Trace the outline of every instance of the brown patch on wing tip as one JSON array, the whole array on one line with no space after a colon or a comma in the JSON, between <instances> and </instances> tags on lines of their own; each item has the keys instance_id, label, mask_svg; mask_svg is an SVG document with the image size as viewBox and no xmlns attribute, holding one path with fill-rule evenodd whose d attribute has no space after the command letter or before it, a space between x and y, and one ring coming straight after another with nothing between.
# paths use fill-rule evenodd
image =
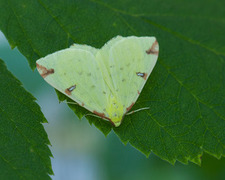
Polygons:
<instances>
[{"instance_id":1,"label":"brown patch on wing tip","mask_svg":"<svg viewBox=\"0 0 225 180\"><path fill-rule=\"evenodd\" d=\"M129 107L126 108L127 112L131 109L134 104L133 102Z\"/></svg>"},{"instance_id":2,"label":"brown patch on wing tip","mask_svg":"<svg viewBox=\"0 0 225 180\"><path fill-rule=\"evenodd\" d=\"M137 91L140 96L140 91L138 89Z\"/></svg>"},{"instance_id":3,"label":"brown patch on wing tip","mask_svg":"<svg viewBox=\"0 0 225 180\"><path fill-rule=\"evenodd\" d=\"M81 106L84 106L84 103L82 103Z\"/></svg>"},{"instance_id":4,"label":"brown patch on wing tip","mask_svg":"<svg viewBox=\"0 0 225 180\"><path fill-rule=\"evenodd\" d=\"M100 113L96 111L93 111L93 113L102 118L109 119L107 120L111 121L111 119L107 117L106 117L104 113Z\"/></svg>"},{"instance_id":5,"label":"brown patch on wing tip","mask_svg":"<svg viewBox=\"0 0 225 180\"><path fill-rule=\"evenodd\" d=\"M147 73L145 73L137 72L137 74L136 72L137 76L139 76L143 78L145 81L147 78Z\"/></svg>"},{"instance_id":6,"label":"brown patch on wing tip","mask_svg":"<svg viewBox=\"0 0 225 180\"><path fill-rule=\"evenodd\" d=\"M153 44L149 50L146 50L147 55L148 54L151 54L158 55L159 51L155 48L159 46L158 45L157 39Z\"/></svg>"},{"instance_id":7,"label":"brown patch on wing tip","mask_svg":"<svg viewBox=\"0 0 225 180\"><path fill-rule=\"evenodd\" d=\"M145 81L147 78L147 73L146 74L145 72L143 77Z\"/></svg>"},{"instance_id":8,"label":"brown patch on wing tip","mask_svg":"<svg viewBox=\"0 0 225 180\"><path fill-rule=\"evenodd\" d=\"M71 95L71 92L67 89L66 88L65 92L67 95Z\"/></svg>"},{"instance_id":9,"label":"brown patch on wing tip","mask_svg":"<svg viewBox=\"0 0 225 180\"><path fill-rule=\"evenodd\" d=\"M76 85L74 85L70 87L65 90L65 92L67 95L71 95L71 93L76 87Z\"/></svg>"},{"instance_id":10,"label":"brown patch on wing tip","mask_svg":"<svg viewBox=\"0 0 225 180\"><path fill-rule=\"evenodd\" d=\"M48 76L49 75L54 73L54 69L47 69L47 68L43 66L38 64L37 62L36 65L36 66L39 71L41 76L44 78Z\"/></svg>"}]
</instances>

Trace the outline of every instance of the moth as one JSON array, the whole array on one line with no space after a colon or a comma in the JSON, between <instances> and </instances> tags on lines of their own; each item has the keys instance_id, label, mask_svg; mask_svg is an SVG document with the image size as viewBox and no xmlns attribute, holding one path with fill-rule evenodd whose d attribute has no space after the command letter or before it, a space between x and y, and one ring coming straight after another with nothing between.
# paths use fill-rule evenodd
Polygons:
<instances>
[{"instance_id":1,"label":"moth","mask_svg":"<svg viewBox=\"0 0 225 180\"><path fill-rule=\"evenodd\" d=\"M88 110L100 117L109 120L114 126L118 127L121 123L124 116L132 107L138 98L144 86L156 63L159 52L159 46L155 37L139 37L131 36L127 37L117 36L108 41L101 49L99 49L86 45L73 44L70 48L58 51L36 61L37 69L41 76L52 86Z\"/></svg>"}]
</instances>

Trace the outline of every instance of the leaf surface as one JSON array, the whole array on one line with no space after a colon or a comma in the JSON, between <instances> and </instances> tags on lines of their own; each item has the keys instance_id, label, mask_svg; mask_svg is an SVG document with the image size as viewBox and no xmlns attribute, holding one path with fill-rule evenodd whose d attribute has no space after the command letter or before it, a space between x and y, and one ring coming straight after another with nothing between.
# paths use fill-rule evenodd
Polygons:
<instances>
[{"instance_id":1,"label":"leaf surface","mask_svg":"<svg viewBox=\"0 0 225 180\"><path fill-rule=\"evenodd\" d=\"M47 135L43 127L42 123L47 122L42 113L39 106L34 102L35 98L22 87L20 82L8 71L3 61L0 58L0 87L1 91L0 96L0 173L0 179L20 180L29 179L38 179L42 180L46 179L50 179L49 174L53 174L51 167L50 156L52 156L48 146L50 143L48 139Z\"/></svg>"},{"instance_id":2,"label":"leaf surface","mask_svg":"<svg viewBox=\"0 0 225 180\"><path fill-rule=\"evenodd\" d=\"M33 1L23 0L19 2L15 0L1 0L2 14L0 18L0 28L4 33L12 47L16 46L28 60L32 69L35 69L35 61L39 58L61 49L67 48L73 43L87 44L99 48L110 39L117 35L127 36L131 35L140 36L156 36L159 43L160 49L158 61L138 100L132 110L144 107L150 107L149 111L141 111L125 117L121 126L113 129L124 144L128 142L148 156L152 151L160 157L172 163L178 160L184 163L190 161L199 164L201 155L206 152L218 158L225 155L225 57L225 23L224 12L225 2L218 0L213 1L208 0L184 1L172 0L168 2L155 0L148 1L144 0L137 1L127 0L123 1L115 0L104 1L104 0L63 1L37 0ZM111 130L111 125L107 122L95 120L91 117L87 117L89 121L93 123L106 134ZM73 105L77 114L81 117L86 111Z\"/></svg>"}]
</instances>

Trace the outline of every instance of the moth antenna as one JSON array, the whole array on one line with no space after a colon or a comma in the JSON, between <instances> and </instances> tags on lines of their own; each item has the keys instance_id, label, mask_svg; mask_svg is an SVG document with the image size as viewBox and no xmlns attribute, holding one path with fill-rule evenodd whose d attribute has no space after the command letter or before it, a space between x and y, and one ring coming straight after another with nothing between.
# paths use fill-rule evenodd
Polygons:
<instances>
[{"instance_id":1,"label":"moth antenna","mask_svg":"<svg viewBox=\"0 0 225 180\"><path fill-rule=\"evenodd\" d=\"M87 116L91 116L103 119L103 120L108 121L107 119L103 118L93 114L85 114L82 118Z\"/></svg>"},{"instance_id":2,"label":"moth antenna","mask_svg":"<svg viewBox=\"0 0 225 180\"><path fill-rule=\"evenodd\" d=\"M78 105L78 103L74 102L67 102L61 101L64 103L69 104L73 104Z\"/></svg>"},{"instance_id":3,"label":"moth antenna","mask_svg":"<svg viewBox=\"0 0 225 180\"><path fill-rule=\"evenodd\" d=\"M137 112L140 111L148 109L150 109L150 107L143 107L145 108L141 108L130 112L125 115L129 115Z\"/></svg>"}]
</instances>

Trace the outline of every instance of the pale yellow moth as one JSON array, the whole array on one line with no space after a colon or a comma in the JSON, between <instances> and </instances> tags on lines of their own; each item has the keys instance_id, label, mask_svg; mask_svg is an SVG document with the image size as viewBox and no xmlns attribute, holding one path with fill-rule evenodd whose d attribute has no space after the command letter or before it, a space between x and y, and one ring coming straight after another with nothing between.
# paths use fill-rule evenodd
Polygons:
<instances>
[{"instance_id":1,"label":"pale yellow moth","mask_svg":"<svg viewBox=\"0 0 225 180\"><path fill-rule=\"evenodd\" d=\"M62 93L78 103L80 105L102 118L110 121L117 127L120 125L125 114L129 111L136 101L155 65L158 57L159 49L158 43L155 37L134 37L136 36L125 37L117 36L109 41L100 49L85 45L74 44L69 48L62 50L56 52L36 61L38 71L47 82Z\"/></svg>"}]
</instances>

